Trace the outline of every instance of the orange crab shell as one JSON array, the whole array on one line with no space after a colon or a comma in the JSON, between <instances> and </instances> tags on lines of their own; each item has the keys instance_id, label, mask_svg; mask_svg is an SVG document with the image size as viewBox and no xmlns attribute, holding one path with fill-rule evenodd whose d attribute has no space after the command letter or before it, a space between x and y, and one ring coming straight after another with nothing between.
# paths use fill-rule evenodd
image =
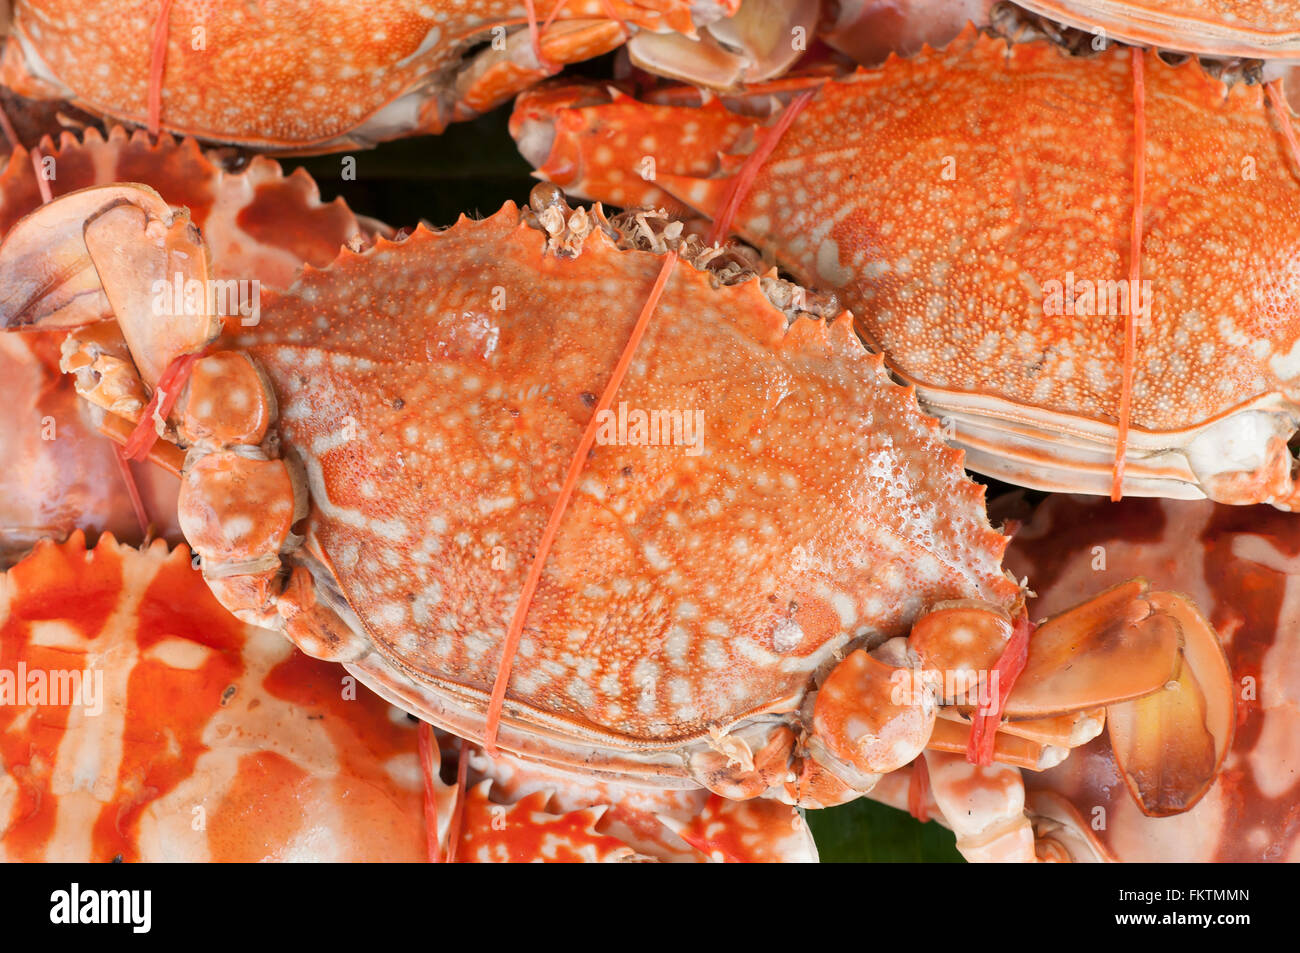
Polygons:
<instances>
[{"instance_id":1,"label":"orange crab shell","mask_svg":"<svg viewBox=\"0 0 1300 953\"><path fill-rule=\"evenodd\" d=\"M167 8L161 92L161 128L171 132L280 152L327 151L367 145L406 134L441 131L448 122L497 105L531 82L553 73L561 63L597 55L621 45L635 28L693 33L695 15L715 18L735 12L737 0L691 6L672 0L537 0L539 22L556 13L559 18L540 44L543 58L554 62L539 65L527 49L519 61L487 62L458 90L461 58L481 40L500 41L509 33L527 33L527 8L518 0L491 0L470 4L440 0L391 0L324 6L311 0L287 0L273 4L177 0ZM74 8L46 0L19 0L0 72L0 80L27 95L66 98L89 111L139 125L148 122L153 46L162 5L156 0L98 0Z\"/></svg>"},{"instance_id":2,"label":"orange crab shell","mask_svg":"<svg viewBox=\"0 0 1300 953\"><path fill-rule=\"evenodd\" d=\"M338 668L306 657L275 634L238 623L212 598L183 546L169 552L161 542L138 552L105 535L92 550L77 532L65 544L42 542L28 558L0 577L0 689L15 693L20 672L27 675L27 696L7 698L0 708L0 855L7 860L111 861L419 860L424 852L422 793L413 722L352 681ZM66 672L77 672L86 687L80 698L33 695L41 674L50 693Z\"/></svg>"},{"instance_id":3,"label":"orange crab shell","mask_svg":"<svg viewBox=\"0 0 1300 953\"><path fill-rule=\"evenodd\" d=\"M1055 496L1040 505L1012 542L1006 562L1014 571L1032 573L1038 595L1032 611L1051 613L1105 582L1121 579L1138 567L1157 584L1186 592L1205 607L1227 652L1237 693L1238 726L1222 774L1204 798L1185 814L1153 819L1142 814L1127 796L1108 740L1104 736L1073 752L1064 763L1045 772L1025 774L1030 811L1081 833L1077 857L1156 862L1235 862L1300 860L1300 826L1296 822L1300 752L1300 677L1294 635L1300 583L1300 541L1295 516L1259 507L1228 507L1204 501L1127 500L1118 505L1083 497Z\"/></svg>"},{"instance_id":4,"label":"orange crab shell","mask_svg":"<svg viewBox=\"0 0 1300 953\"><path fill-rule=\"evenodd\" d=\"M556 749L562 761L596 749L621 766L649 758L658 783L685 784L678 747L717 745L716 734L770 712L792 716L817 673L849 644L904 634L918 613L939 599L971 597L1011 607L1020 591L997 564L1006 539L988 527L977 488L912 399L857 342L846 314L833 321L784 314L767 300L757 279L718 288L709 274L683 264L675 270L618 396L608 441L597 440L533 601L510 684L502 740L512 750ZM317 590L338 588L375 651L353 664L392 698L462 736L481 737L487 694L501 660L499 645L563 472L662 261L652 253L618 249L599 224L575 247L554 243L509 205L489 219L345 254L326 271L309 269L289 293L264 299L262 323L235 340L262 365L276 393L281 439L302 464L312 500L307 547L334 578L316 570ZM663 411L702 422L696 447L621 435L616 417ZM604 220L579 209L569 223Z\"/></svg>"},{"instance_id":5,"label":"orange crab shell","mask_svg":"<svg viewBox=\"0 0 1300 953\"><path fill-rule=\"evenodd\" d=\"M1133 203L1133 94L1130 50L1112 50L1088 59L1071 59L1047 43L1007 44L968 32L950 45L831 82L809 80L818 91L763 163L734 220L736 234L772 254L807 286L835 289L858 318L860 330L905 380L916 384L923 407L952 421L972 469L1040 488L1108 492L1121 388L1126 305L1128 262ZM1205 492L1267 500L1274 440L1284 444L1293 427L1300 367L1300 311L1291 264L1300 245L1300 195L1295 164L1258 88L1224 86L1193 63L1171 68L1152 59L1146 72L1146 174L1141 278L1149 315L1139 313L1126 493L1197 497ZM517 105L515 129L526 155L559 184L604 199L615 173L630 205L644 199L631 189L654 187L710 216L720 210L735 162L717 163L712 178L678 167L668 140L648 152L658 163L653 184L633 175L645 158L626 101L558 111L551 150L529 95ZM645 109L650 124L684 126L696 110L654 106ZM617 155L575 145L579 132L594 144L625 138L634 148ZM1259 435L1258 441L1232 442L1232 423Z\"/></svg>"},{"instance_id":6,"label":"orange crab shell","mask_svg":"<svg viewBox=\"0 0 1300 953\"><path fill-rule=\"evenodd\" d=\"M1292 2L1264 2L1257 0L1099 0L1015 0L1018 5L1059 22L1124 42L1215 57L1270 58L1294 58L1300 51L1300 6Z\"/></svg>"}]
</instances>

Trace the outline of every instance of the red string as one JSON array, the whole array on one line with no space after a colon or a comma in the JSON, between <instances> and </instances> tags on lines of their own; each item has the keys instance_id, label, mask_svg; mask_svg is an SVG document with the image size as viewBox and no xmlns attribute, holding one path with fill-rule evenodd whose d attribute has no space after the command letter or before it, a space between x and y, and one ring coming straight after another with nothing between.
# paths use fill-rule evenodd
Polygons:
<instances>
[{"instance_id":1,"label":"red string","mask_svg":"<svg viewBox=\"0 0 1300 953\"><path fill-rule=\"evenodd\" d=\"M538 39L540 44L540 39L551 26L560 12L561 12L569 0L560 0L552 10L542 25L540 31Z\"/></svg>"},{"instance_id":2,"label":"red string","mask_svg":"<svg viewBox=\"0 0 1300 953\"><path fill-rule=\"evenodd\" d=\"M993 670L996 675L997 693L988 703L977 708L973 719L966 752L967 761L983 767L992 764L998 727L1008 698L1027 661L1029 642L1035 627L1023 611L1014 623L1009 640Z\"/></svg>"},{"instance_id":3,"label":"red string","mask_svg":"<svg viewBox=\"0 0 1300 953\"><path fill-rule=\"evenodd\" d=\"M1269 101L1277 116L1283 135L1287 142L1295 162L1300 166L1300 144L1297 140L1296 134L1289 115L1289 110L1281 90L1281 79L1276 79L1264 85Z\"/></svg>"},{"instance_id":4,"label":"red string","mask_svg":"<svg viewBox=\"0 0 1300 953\"><path fill-rule=\"evenodd\" d=\"M929 821L928 801L930 792L930 783L926 758L923 751L912 763L912 770L909 777L908 800L908 809L912 816L922 823Z\"/></svg>"},{"instance_id":5,"label":"red string","mask_svg":"<svg viewBox=\"0 0 1300 953\"><path fill-rule=\"evenodd\" d=\"M677 252L669 250L654 285L633 328L631 335L597 404L571 462L555 505L545 527L522 591L503 646L502 656L486 716L484 749L491 758L497 755L496 738L512 665L523 631L525 619L561 521L593 444L603 411L608 409L623 379L676 262Z\"/></svg>"},{"instance_id":6,"label":"red string","mask_svg":"<svg viewBox=\"0 0 1300 953\"><path fill-rule=\"evenodd\" d=\"M541 32L539 28L535 5L535 0L524 0L528 19L528 26L532 50L540 68L547 70L552 70L556 67L543 56L541 49Z\"/></svg>"},{"instance_id":7,"label":"red string","mask_svg":"<svg viewBox=\"0 0 1300 953\"><path fill-rule=\"evenodd\" d=\"M448 846L445 863L457 863L463 824L463 819L467 797L467 778L469 755L469 745L460 738L457 775L456 797L448 832Z\"/></svg>"},{"instance_id":8,"label":"red string","mask_svg":"<svg viewBox=\"0 0 1300 953\"><path fill-rule=\"evenodd\" d=\"M808 105L818 90L812 89L800 94L787 105L775 125L770 128L735 176L706 240L711 244L716 244L726 238L735 216L757 177L759 171L776 147L781 138L797 116Z\"/></svg>"},{"instance_id":9,"label":"red string","mask_svg":"<svg viewBox=\"0 0 1300 953\"><path fill-rule=\"evenodd\" d=\"M442 857L438 834L438 817L436 793L437 779L433 756L433 747L434 741L431 726L422 720L418 722L417 734L419 758L424 779L424 814L426 829L426 843L428 862L433 863L441 863Z\"/></svg>"},{"instance_id":10,"label":"red string","mask_svg":"<svg viewBox=\"0 0 1300 953\"><path fill-rule=\"evenodd\" d=\"M155 426L155 411L159 418L166 420L173 408L196 363L204 355L204 349L200 351L182 355L174 359L164 371L139 420L123 448L123 453L128 459L137 460L145 459L159 435Z\"/></svg>"},{"instance_id":11,"label":"red string","mask_svg":"<svg viewBox=\"0 0 1300 953\"><path fill-rule=\"evenodd\" d=\"M149 535L151 523L149 516L123 448L119 446L113 446L114 456L124 483L135 515L141 530L142 538L147 539Z\"/></svg>"}]
</instances>

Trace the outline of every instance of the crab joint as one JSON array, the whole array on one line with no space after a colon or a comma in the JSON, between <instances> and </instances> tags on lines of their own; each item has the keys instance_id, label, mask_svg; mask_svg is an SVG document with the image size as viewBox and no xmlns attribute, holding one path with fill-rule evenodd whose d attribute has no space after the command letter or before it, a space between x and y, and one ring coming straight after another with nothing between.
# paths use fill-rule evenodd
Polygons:
<instances>
[{"instance_id":1,"label":"crab joint","mask_svg":"<svg viewBox=\"0 0 1300 953\"><path fill-rule=\"evenodd\" d=\"M277 566L281 550L289 536L295 510L293 482L284 460L256 460L232 451L219 451L201 456L186 466L178 500L179 523L187 539L202 558L205 568L232 562L241 564L274 559Z\"/></svg>"},{"instance_id":2,"label":"crab joint","mask_svg":"<svg viewBox=\"0 0 1300 953\"><path fill-rule=\"evenodd\" d=\"M258 445L265 438L270 423L276 416L274 393L261 372L247 355L240 352L224 351L202 358L195 365L190 378L188 398L182 409L180 432L187 441L226 449L236 445Z\"/></svg>"},{"instance_id":3,"label":"crab joint","mask_svg":"<svg viewBox=\"0 0 1300 953\"><path fill-rule=\"evenodd\" d=\"M861 650L856 650L833 670L819 689L815 703L813 720L814 734L809 746L815 757L824 754L862 774L883 774L900 768L912 761L924 748L934 727L937 709L931 692L897 692L896 668L880 661Z\"/></svg>"}]
</instances>

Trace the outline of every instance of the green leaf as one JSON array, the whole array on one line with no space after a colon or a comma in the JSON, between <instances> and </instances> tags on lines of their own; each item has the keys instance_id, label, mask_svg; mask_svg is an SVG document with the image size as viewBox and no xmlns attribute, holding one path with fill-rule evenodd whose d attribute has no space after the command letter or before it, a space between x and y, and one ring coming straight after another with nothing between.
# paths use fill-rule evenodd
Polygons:
<instances>
[{"instance_id":1,"label":"green leaf","mask_svg":"<svg viewBox=\"0 0 1300 953\"><path fill-rule=\"evenodd\" d=\"M837 807L806 812L806 819L816 841L822 862L962 862L952 832L933 822L922 824L905 812L865 798Z\"/></svg>"}]
</instances>

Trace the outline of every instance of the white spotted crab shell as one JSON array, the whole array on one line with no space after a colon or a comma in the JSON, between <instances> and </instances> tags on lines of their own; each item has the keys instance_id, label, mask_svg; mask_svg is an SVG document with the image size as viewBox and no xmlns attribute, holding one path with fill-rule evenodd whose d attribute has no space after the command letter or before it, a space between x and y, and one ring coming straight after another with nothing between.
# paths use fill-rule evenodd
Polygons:
<instances>
[{"instance_id":1,"label":"white spotted crab shell","mask_svg":"<svg viewBox=\"0 0 1300 953\"><path fill-rule=\"evenodd\" d=\"M777 308L790 286L747 273L728 285L684 255L670 279L569 505L528 615L508 689L500 738L503 748L537 759L671 787L694 787L693 757L743 762L778 737L770 779L784 779L791 736L804 730L801 708L818 679L852 648L905 634L919 614L939 600L977 597L1010 609L1021 593L998 563L1006 540L986 522L982 495L907 388L897 386L855 337L848 313L828 318ZM289 293L264 297L261 323L234 340L261 364L281 408L277 434L286 457L297 460L312 499L304 549L288 557L313 571L317 597L350 623L350 646L332 653L390 699L464 738L479 739L508 624L570 458L663 261L662 254L630 247L647 226L633 216L612 227L598 210L564 212L548 233L509 204L491 218L346 253L327 270L309 269ZM693 428L656 438L626 422L650 411Z\"/></svg>"}]
</instances>

